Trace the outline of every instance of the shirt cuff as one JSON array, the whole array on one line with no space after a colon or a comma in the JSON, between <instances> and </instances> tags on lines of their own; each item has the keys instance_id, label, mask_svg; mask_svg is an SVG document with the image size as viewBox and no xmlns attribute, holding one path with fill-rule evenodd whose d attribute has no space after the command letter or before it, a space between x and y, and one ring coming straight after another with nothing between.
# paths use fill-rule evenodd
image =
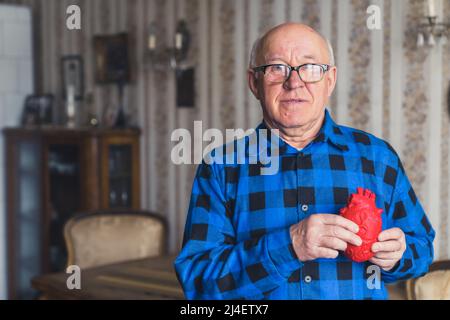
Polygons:
<instances>
[{"instance_id":1,"label":"shirt cuff","mask_svg":"<svg viewBox=\"0 0 450 320\"><path fill-rule=\"evenodd\" d=\"M286 228L269 234L266 237L268 253L269 257L275 268L281 276L287 279L291 276L293 272L301 268L303 264L297 257L293 248L290 233L290 228Z\"/></svg>"},{"instance_id":2,"label":"shirt cuff","mask_svg":"<svg viewBox=\"0 0 450 320\"><path fill-rule=\"evenodd\" d=\"M387 271L381 268L381 272L382 278L385 282L386 283L390 283L398 281L404 274L405 272L405 268L411 267L411 259L409 259L409 255L408 248L404 253L402 258L395 264L393 268ZM405 261L410 262L406 265L405 266Z\"/></svg>"},{"instance_id":3,"label":"shirt cuff","mask_svg":"<svg viewBox=\"0 0 450 320\"><path fill-rule=\"evenodd\" d=\"M403 264L402 261L404 259L400 259L390 270L387 271L383 271L388 274L393 274L398 271Z\"/></svg>"}]
</instances>

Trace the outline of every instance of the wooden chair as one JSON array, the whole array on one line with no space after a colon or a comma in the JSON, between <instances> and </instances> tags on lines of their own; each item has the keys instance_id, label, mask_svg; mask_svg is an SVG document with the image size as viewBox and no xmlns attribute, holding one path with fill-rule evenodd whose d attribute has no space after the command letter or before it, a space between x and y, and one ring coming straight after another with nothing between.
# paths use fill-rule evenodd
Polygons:
<instances>
[{"instance_id":1,"label":"wooden chair","mask_svg":"<svg viewBox=\"0 0 450 320\"><path fill-rule=\"evenodd\" d=\"M88 268L143 258L161 255L166 253L167 235L167 224L165 219L158 215L150 212L142 211L102 211L78 214L65 223L64 231L64 235L68 253L67 265L77 265L81 268Z\"/></svg>"},{"instance_id":2,"label":"wooden chair","mask_svg":"<svg viewBox=\"0 0 450 320\"><path fill-rule=\"evenodd\" d=\"M450 260L441 260L443 261L438 261L431 264L429 272L423 277L416 279L411 279L406 282L406 291L408 300L450 300Z\"/></svg>"}]
</instances>

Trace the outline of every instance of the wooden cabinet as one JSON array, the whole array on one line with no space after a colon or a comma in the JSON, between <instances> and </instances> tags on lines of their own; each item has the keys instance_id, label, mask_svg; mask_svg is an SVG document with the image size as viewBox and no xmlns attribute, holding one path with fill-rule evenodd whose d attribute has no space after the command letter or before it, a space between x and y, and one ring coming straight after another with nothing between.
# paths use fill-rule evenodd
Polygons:
<instances>
[{"instance_id":1,"label":"wooden cabinet","mask_svg":"<svg viewBox=\"0 0 450 320\"><path fill-rule=\"evenodd\" d=\"M31 278L39 274L64 270L66 261L66 251L63 236L63 227L66 221L77 212L112 209L140 209L139 139L140 133L138 129L127 129L123 130L47 128L31 129L4 128L6 164L6 193L8 257L8 289L10 298L33 298L36 293L31 289L30 282Z\"/></svg>"}]
</instances>

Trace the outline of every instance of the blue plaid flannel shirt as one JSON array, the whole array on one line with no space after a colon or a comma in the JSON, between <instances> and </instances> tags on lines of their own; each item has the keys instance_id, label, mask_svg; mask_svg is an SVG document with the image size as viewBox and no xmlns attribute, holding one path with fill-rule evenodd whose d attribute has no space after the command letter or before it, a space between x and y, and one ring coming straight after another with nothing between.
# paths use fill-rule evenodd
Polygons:
<instances>
[{"instance_id":1,"label":"blue plaid flannel shirt","mask_svg":"<svg viewBox=\"0 0 450 320\"><path fill-rule=\"evenodd\" d=\"M177 274L187 299L387 299L387 290L383 284L424 275L433 259L433 241L435 233L408 179L397 154L388 143L368 133L352 128L337 125L325 109L325 120L317 137L300 151L278 138L280 159L278 173L274 175L261 175L262 163L228 164L208 164L204 161L199 165L193 185L183 241L183 247L174 263ZM336 259L318 259L306 262L299 261L293 249L288 227L316 213L338 214L341 207L345 206L349 195L356 192L357 187L368 188L376 194L376 206L382 209L383 230L395 227L401 228L406 236L407 248L398 264L389 271L379 269L381 277L379 288L368 287L367 281L372 274L368 269L372 263L354 263L341 253ZM267 129L263 121L255 130ZM244 138L248 157L249 139Z\"/></svg>"}]
</instances>

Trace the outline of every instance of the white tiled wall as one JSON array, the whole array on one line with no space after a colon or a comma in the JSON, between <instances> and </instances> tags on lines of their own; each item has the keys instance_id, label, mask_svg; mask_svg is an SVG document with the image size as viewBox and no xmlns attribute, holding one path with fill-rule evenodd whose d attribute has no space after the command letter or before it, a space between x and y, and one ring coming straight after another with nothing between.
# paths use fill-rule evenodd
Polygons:
<instances>
[{"instance_id":1,"label":"white tiled wall","mask_svg":"<svg viewBox=\"0 0 450 320\"><path fill-rule=\"evenodd\" d=\"M25 96L33 92L34 88L33 82L32 39L31 11L27 8L22 6L4 5L0 4L0 130L7 126L17 126L19 123L23 107ZM6 251L5 200L4 169L4 150L3 137L1 134L0 139L0 300L7 298L6 283L7 276L6 271Z\"/></svg>"}]
</instances>

